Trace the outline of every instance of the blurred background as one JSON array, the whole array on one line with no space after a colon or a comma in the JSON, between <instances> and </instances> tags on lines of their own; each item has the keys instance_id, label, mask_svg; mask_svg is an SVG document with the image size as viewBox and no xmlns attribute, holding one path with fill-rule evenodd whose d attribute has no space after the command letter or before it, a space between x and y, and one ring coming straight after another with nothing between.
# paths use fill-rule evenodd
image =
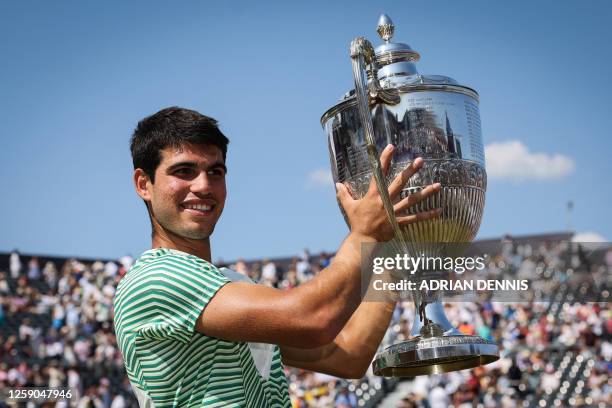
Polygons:
<instances>
[{"instance_id":1,"label":"blurred background","mask_svg":"<svg viewBox=\"0 0 612 408\"><path fill-rule=\"evenodd\" d=\"M517 302L491 302L486 297L477 302L455 302L445 304L447 318L464 334L476 334L500 345L500 360L485 366L446 374L403 379L375 377L370 370L363 379L349 381L308 371L285 367L293 407L416 407L425 408L472 407L608 407L612 402L612 312L610 306L612 251L610 244L600 245L593 251L583 244L571 243L571 233L556 233L477 241L489 257L487 265L479 279L514 279L521 277L534 281L552 281L551 296L541 301ZM71 400L45 403L30 402L30 407L91 407L118 408L138 406L126 375L114 332L112 320L113 296L117 285L134 260L127 256L117 260L99 260L35 256L13 253L0 256L0 390L27 386L70 387L75 393ZM228 267L260 283L284 290L293 288L309 280L330 263L333 253L314 253L304 250L291 257L231 262ZM414 317L414 306L409 300L398 303L380 349L408 338Z\"/></svg>"},{"instance_id":2,"label":"blurred background","mask_svg":"<svg viewBox=\"0 0 612 408\"><path fill-rule=\"evenodd\" d=\"M407 43L421 54L419 73L447 75L478 91L489 180L484 217L478 239L499 243L488 269L512 274L524 267L559 280L558 297L543 304L453 304L447 312L463 330L484 333L503 345L503 359L482 369L400 382L371 377L353 383L288 369L294 406L462 406L610 405L611 316L608 302L576 303L580 287L563 286L572 255L566 242L606 242L612 235L612 222L609 215L612 137L609 97L612 85L606 78L612 58L609 42L612 7L607 1L544 1L536 2L348 2L234 2L228 5L189 1L173 4L157 1L86 3L74 1L4 3L0 5L1 72L0 117L2 123L0 233L0 385L67 384L79 388L82 406L128 406L134 403L116 346L111 320L114 289L132 261L150 246L150 228L145 209L133 190L128 140L139 119L174 104L215 117L231 141L228 154L228 203L213 236L213 260L233 267L266 284L286 288L302 283L328 263L347 230L336 204L325 138L318 119L353 85L348 48L353 37L365 35L376 45L381 42L374 30L380 13L388 13L396 25L395 41ZM385 341L391 344L410 327L410 304L401 304ZM608 274L611 262L605 255L582 268ZM583 290L606 291L601 282L592 281ZM512 251L503 251L503 242L512 242Z\"/></svg>"}]
</instances>

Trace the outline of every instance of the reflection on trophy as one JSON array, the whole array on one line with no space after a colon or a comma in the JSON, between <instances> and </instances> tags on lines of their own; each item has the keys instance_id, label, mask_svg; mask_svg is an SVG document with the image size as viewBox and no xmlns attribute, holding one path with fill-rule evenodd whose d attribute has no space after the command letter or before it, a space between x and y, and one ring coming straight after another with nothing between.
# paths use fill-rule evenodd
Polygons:
<instances>
[{"instance_id":1,"label":"reflection on trophy","mask_svg":"<svg viewBox=\"0 0 612 408\"><path fill-rule=\"evenodd\" d=\"M359 37L350 44L355 90L346 94L341 101L324 114L321 121L328 138L333 181L347 184L355 197L362 197L368 189L371 177L375 178L391 223L395 231L394 248L414 256L440 256L441 243L467 243L473 240L479 228L485 201L486 177L477 92L445 76L419 74L414 64L421 56L406 44L392 42L394 26L390 18L382 14L376 31L385 42L374 49L369 40ZM493 362L500 357L497 345L478 336L463 334L451 325L435 292L411 293L414 299L416 314L411 332L412 339L390 346L378 355L373 364L374 374L388 376L411 376L460 370ZM440 182L442 187L440 192L407 211L413 213L442 207L442 214L439 218L399 227L387 191L387 184L418 156L424 159L424 167L404 185L400 199L433 183ZM380 166L379 153L389 142L395 145L391 170L387 176L383 175Z\"/></svg>"}]
</instances>

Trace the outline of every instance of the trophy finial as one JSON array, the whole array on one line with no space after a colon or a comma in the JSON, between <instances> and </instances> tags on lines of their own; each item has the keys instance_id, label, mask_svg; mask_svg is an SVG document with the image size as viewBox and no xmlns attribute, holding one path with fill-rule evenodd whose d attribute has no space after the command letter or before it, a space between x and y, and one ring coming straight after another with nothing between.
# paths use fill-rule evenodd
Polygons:
<instances>
[{"instance_id":1,"label":"trophy finial","mask_svg":"<svg viewBox=\"0 0 612 408\"><path fill-rule=\"evenodd\" d=\"M383 39L387 44L394 34L394 25L390 17L383 13L379 18L377 28L377 32L382 39Z\"/></svg>"}]
</instances>

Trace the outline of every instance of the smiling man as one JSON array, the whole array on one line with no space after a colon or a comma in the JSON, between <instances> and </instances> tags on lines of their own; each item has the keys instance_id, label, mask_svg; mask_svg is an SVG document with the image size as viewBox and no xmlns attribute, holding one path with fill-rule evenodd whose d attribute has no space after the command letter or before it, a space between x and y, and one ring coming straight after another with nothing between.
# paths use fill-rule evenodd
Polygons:
<instances>
[{"instance_id":1,"label":"smiling man","mask_svg":"<svg viewBox=\"0 0 612 408\"><path fill-rule=\"evenodd\" d=\"M393 302L360 302L360 247L362 243L388 241L393 234L374 182L364 198L354 201L345 185L337 184L337 195L349 221L350 232L338 250L332 263L309 282L286 291L246 282L235 272L211 264L210 237L222 212L226 196L226 157L228 140L220 131L215 120L190 110L172 106L140 121L131 140L135 189L147 206L152 226L152 249L142 254L119 284L114 304L116 333L128 376L141 407L227 407L290 407L288 388L281 361L288 365L348 378L363 377L387 328L394 306ZM400 200L399 193L406 182L423 164L418 158L388 186L401 225L439 216L437 211L402 216L406 209L440 190L438 185L428 186L420 192ZM390 165L393 148L389 146L380 155L385 173Z\"/></svg>"}]
</instances>

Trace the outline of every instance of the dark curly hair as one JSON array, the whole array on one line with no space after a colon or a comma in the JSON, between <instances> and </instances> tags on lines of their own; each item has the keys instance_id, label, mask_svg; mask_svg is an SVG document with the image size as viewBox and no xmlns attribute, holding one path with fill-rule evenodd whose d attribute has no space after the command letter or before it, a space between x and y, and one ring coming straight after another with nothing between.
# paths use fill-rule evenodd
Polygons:
<instances>
[{"instance_id":1,"label":"dark curly hair","mask_svg":"<svg viewBox=\"0 0 612 408\"><path fill-rule=\"evenodd\" d=\"M143 119L139 122L131 138L130 147L134 169L141 168L150 178L153 183L155 179L155 172L161 161L161 151L168 147L179 147L185 144L210 144L216 146L220 149L225 161L229 139L220 131L216 120L201 114L195 111L178 107L169 107Z\"/></svg>"}]
</instances>

